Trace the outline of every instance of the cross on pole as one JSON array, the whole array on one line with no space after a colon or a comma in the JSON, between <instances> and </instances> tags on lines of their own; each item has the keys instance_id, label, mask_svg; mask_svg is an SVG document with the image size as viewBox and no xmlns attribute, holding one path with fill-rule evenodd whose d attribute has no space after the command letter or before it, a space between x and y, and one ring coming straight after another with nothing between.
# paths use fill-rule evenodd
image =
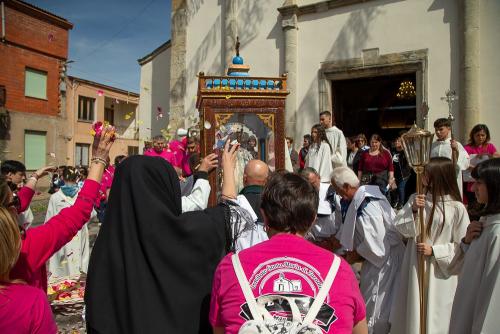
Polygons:
<instances>
[{"instance_id":1,"label":"cross on pole","mask_svg":"<svg viewBox=\"0 0 500 334\"><path fill-rule=\"evenodd\" d=\"M453 114L452 111L453 103L457 101L458 100L458 96L455 91L456 90L447 90L444 97L441 97L441 100L447 102L449 110L448 120L449 118L451 125L450 131L451 139L454 140L454 138L453 123L455 119ZM458 157L458 152L452 149L452 160L454 165L456 166L456 164Z\"/></svg>"},{"instance_id":2,"label":"cross on pole","mask_svg":"<svg viewBox=\"0 0 500 334\"><path fill-rule=\"evenodd\" d=\"M455 119L452 111L453 105L458 99L458 95L456 94L455 90L446 90L445 95L444 97L441 97L441 100L446 102L448 105L449 111L448 118L453 124L453 122Z\"/></svg>"}]
</instances>

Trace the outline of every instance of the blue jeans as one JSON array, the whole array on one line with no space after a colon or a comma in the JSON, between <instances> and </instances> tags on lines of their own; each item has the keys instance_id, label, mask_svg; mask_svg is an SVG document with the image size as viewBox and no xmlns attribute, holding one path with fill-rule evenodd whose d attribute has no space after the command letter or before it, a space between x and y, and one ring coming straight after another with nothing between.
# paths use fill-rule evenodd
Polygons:
<instances>
[{"instance_id":1,"label":"blue jeans","mask_svg":"<svg viewBox=\"0 0 500 334\"><path fill-rule=\"evenodd\" d=\"M402 205L406 204L404 203L405 197L405 189L406 183L408 179L404 179L404 178L397 182L398 201L398 205L402 206Z\"/></svg>"}]
</instances>

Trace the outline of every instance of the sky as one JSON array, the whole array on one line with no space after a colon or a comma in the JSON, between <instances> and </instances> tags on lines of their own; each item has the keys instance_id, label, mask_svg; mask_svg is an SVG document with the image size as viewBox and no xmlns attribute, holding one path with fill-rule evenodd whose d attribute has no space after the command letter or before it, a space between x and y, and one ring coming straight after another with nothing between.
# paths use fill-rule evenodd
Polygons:
<instances>
[{"instance_id":1,"label":"sky","mask_svg":"<svg viewBox=\"0 0 500 334\"><path fill-rule=\"evenodd\" d=\"M170 38L170 22L171 0L87 0L83 1L71 0L25 0L29 3L69 20L75 26L70 30L69 43L69 60L75 61L68 66L70 75L135 92L139 92L140 76L140 67L137 60L148 54Z\"/></svg>"}]
</instances>

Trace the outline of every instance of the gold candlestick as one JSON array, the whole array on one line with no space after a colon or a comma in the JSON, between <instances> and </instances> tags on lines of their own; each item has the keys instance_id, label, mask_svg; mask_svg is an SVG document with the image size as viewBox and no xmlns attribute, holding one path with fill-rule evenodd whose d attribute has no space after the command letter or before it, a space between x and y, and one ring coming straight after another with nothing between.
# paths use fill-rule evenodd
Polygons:
<instances>
[{"instance_id":1,"label":"gold candlestick","mask_svg":"<svg viewBox=\"0 0 500 334\"><path fill-rule=\"evenodd\" d=\"M417 194L423 194L423 186L422 179L425 165L430 161L430 152L433 139L433 134L430 132L413 125L411 129L402 136L403 145L407 159L409 163L415 171L417 179ZM424 254L418 255L418 278L419 286L420 308L420 334L426 334L427 307L426 302L427 298L426 273L426 260ZM418 238L419 243L426 243L426 233L423 208L418 208L419 235Z\"/></svg>"}]
</instances>

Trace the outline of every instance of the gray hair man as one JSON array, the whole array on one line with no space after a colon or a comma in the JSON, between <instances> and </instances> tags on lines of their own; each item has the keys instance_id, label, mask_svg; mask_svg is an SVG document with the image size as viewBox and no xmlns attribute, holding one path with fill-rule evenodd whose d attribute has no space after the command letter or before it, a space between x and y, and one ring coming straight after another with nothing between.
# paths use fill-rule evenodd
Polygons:
<instances>
[{"instance_id":1,"label":"gray hair man","mask_svg":"<svg viewBox=\"0 0 500 334\"><path fill-rule=\"evenodd\" d=\"M350 263L363 261L360 282L360 288L366 303L366 312L369 330L370 334L385 334L389 332L389 316L399 275L399 270L404 252L404 247L399 233L395 230L393 222L395 214L390 204L377 186L368 185L360 186L359 180L351 169L347 167L338 167L332 171L332 183L337 193L345 199L351 201L340 232L340 243L348 252L346 258Z\"/></svg>"}]
</instances>

